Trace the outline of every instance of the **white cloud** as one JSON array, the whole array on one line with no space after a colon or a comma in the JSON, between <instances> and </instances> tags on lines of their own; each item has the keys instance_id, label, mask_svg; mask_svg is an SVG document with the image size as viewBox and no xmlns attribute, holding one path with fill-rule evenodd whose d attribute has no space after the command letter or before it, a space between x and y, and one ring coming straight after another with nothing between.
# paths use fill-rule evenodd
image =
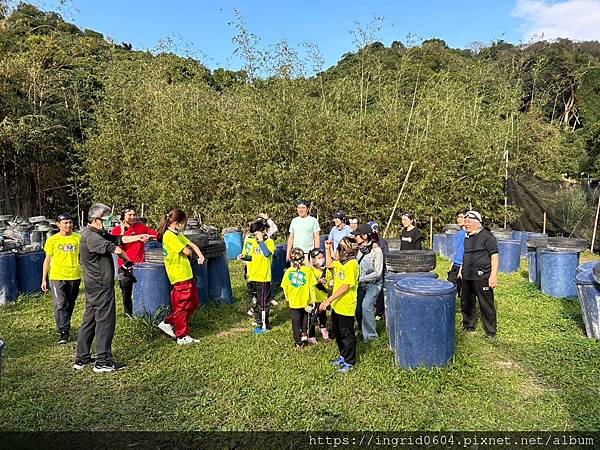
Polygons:
<instances>
[{"instance_id":1,"label":"white cloud","mask_svg":"<svg viewBox=\"0 0 600 450\"><path fill-rule=\"evenodd\" d=\"M517 0L517 4L512 14L524 20L523 37L524 42L541 39L550 40L558 38L568 38L574 40L600 40L600 0L569 0L561 1L539 0Z\"/></svg>"}]
</instances>

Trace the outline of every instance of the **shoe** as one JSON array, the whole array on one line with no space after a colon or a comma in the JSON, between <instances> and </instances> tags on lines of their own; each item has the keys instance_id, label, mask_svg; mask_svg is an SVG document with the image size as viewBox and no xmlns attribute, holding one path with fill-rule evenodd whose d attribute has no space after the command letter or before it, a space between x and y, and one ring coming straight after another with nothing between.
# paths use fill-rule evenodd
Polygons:
<instances>
[{"instance_id":1,"label":"shoe","mask_svg":"<svg viewBox=\"0 0 600 450\"><path fill-rule=\"evenodd\" d=\"M259 326L258 326L252 331L253 333L258 335L266 333L270 331L270 328L266 328L266 329Z\"/></svg>"},{"instance_id":2,"label":"shoe","mask_svg":"<svg viewBox=\"0 0 600 450\"><path fill-rule=\"evenodd\" d=\"M163 321L158 324L158 328L171 338L175 340L176 336L174 329L172 325Z\"/></svg>"},{"instance_id":3,"label":"shoe","mask_svg":"<svg viewBox=\"0 0 600 450\"><path fill-rule=\"evenodd\" d=\"M329 333L326 327L321 327L320 330L322 336L325 341L330 341L330 338Z\"/></svg>"},{"instance_id":4,"label":"shoe","mask_svg":"<svg viewBox=\"0 0 600 450\"><path fill-rule=\"evenodd\" d=\"M345 365L345 359L341 356L336 360L331 362L331 364L335 367L342 366L344 363Z\"/></svg>"},{"instance_id":5,"label":"shoe","mask_svg":"<svg viewBox=\"0 0 600 450\"><path fill-rule=\"evenodd\" d=\"M200 342L198 339L195 339L188 335L181 338L177 338L177 344L180 345L187 345L194 344Z\"/></svg>"},{"instance_id":6,"label":"shoe","mask_svg":"<svg viewBox=\"0 0 600 450\"><path fill-rule=\"evenodd\" d=\"M112 372L117 371L124 369L127 365L114 361L111 363L95 363L93 370L96 373Z\"/></svg>"},{"instance_id":7,"label":"shoe","mask_svg":"<svg viewBox=\"0 0 600 450\"><path fill-rule=\"evenodd\" d=\"M496 335L491 333L487 333L489 334L486 334L486 338L489 339L495 339Z\"/></svg>"},{"instance_id":8,"label":"shoe","mask_svg":"<svg viewBox=\"0 0 600 450\"><path fill-rule=\"evenodd\" d=\"M338 372L342 373L346 373L352 370L353 366L349 364L344 362L338 369Z\"/></svg>"},{"instance_id":9,"label":"shoe","mask_svg":"<svg viewBox=\"0 0 600 450\"><path fill-rule=\"evenodd\" d=\"M465 332L470 333L474 333L476 332L475 328L464 328L463 326L462 330Z\"/></svg>"},{"instance_id":10,"label":"shoe","mask_svg":"<svg viewBox=\"0 0 600 450\"><path fill-rule=\"evenodd\" d=\"M270 305L277 306L280 304L274 299L272 299L270 303L272 304Z\"/></svg>"},{"instance_id":11,"label":"shoe","mask_svg":"<svg viewBox=\"0 0 600 450\"><path fill-rule=\"evenodd\" d=\"M304 347L304 345L300 343L296 343L295 345L295 349L298 350L303 349Z\"/></svg>"},{"instance_id":12,"label":"shoe","mask_svg":"<svg viewBox=\"0 0 600 450\"><path fill-rule=\"evenodd\" d=\"M88 366L94 365L95 363L95 358L91 358L90 360L86 361L76 361L73 367L73 369L78 370L80 370Z\"/></svg>"},{"instance_id":13,"label":"shoe","mask_svg":"<svg viewBox=\"0 0 600 450\"><path fill-rule=\"evenodd\" d=\"M61 332L60 335L58 342L58 344L64 344L68 343L70 339L70 335L69 332Z\"/></svg>"},{"instance_id":14,"label":"shoe","mask_svg":"<svg viewBox=\"0 0 600 450\"><path fill-rule=\"evenodd\" d=\"M318 342L316 338L317 337L310 337L312 338L308 338L308 344L312 345L316 345Z\"/></svg>"},{"instance_id":15,"label":"shoe","mask_svg":"<svg viewBox=\"0 0 600 450\"><path fill-rule=\"evenodd\" d=\"M382 316L378 315L376 315L375 318L376 321L380 321L382 318Z\"/></svg>"},{"instance_id":16,"label":"shoe","mask_svg":"<svg viewBox=\"0 0 600 450\"><path fill-rule=\"evenodd\" d=\"M252 316L250 317L254 317L255 313L253 308L251 308L247 311L247 315Z\"/></svg>"},{"instance_id":17,"label":"shoe","mask_svg":"<svg viewBox=\"0 0 600 450\"><path fill-rule=\"evenodd\" d=\"M303 343L307 343L308 341L308 337L307 335L303 333L301 337L301 342Z\"/></svg>"}]
</instances>

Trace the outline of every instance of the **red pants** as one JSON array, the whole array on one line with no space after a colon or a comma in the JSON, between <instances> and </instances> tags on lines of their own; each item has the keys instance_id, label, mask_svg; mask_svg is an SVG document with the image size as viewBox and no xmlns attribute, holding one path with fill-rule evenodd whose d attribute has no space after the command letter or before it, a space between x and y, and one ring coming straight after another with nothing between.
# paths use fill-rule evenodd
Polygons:
<instances>
[{"instance_id":1,"label":"red pants","mask_svg":"<svg viewBox=\"0 0 600 450\"><path fill-rule=\"evenodd\" d=\"M199 304L198 293L194 279L185 281L174 284L171 293L172 308L173 310L171 314L165 317L164 321L175 328L177 338L186 337L189 333L189 319L197 308Z\"/></svg>"}]
</instances>

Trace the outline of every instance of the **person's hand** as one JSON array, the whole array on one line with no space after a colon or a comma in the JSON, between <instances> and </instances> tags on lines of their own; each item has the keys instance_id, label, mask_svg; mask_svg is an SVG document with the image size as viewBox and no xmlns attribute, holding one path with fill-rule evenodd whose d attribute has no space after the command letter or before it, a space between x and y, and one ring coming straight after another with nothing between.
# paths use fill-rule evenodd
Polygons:
<instances>
[{"instance_id":1,"label":"person's hand","mask_svg":"<svg viewBox=\"0 0 600 450\"><path fill-rule=\"evenodd\" d=\"M457 276L458 279L461 279L462 277L462 265L459 269Z\"/></svg>"},{"instance_id":2,"label":"person's hand","mask_svg":"<svg viewBox=\"0 0 600 450\"><path fill-rule=\"evenodd\" d=\"M256 233L255 231L255 237L258 242L260 242L264 240L264 237L262 232L261 231L257 231Z\"/></svg>"},{"instance_id":3,"label":"person's hand","mask_svg":"<svg viewBox=\"0 0 600 450\"><path fill-rule=\"evenodd\" d=\"M320 304L319 309L321 311L326 311L330 304L330 301L326 300Z\"/></svg>"},{"instance_id":4,"label":"person's hand","mask_svg":"<svg viewBox=\"0 0 600 450\"><path fill-rule=\"evenodd\" d=\"M488 282L489 287L493 289L497 287L498 282L497 281L497 277L495 276L490 275Z\"/></svg>"},{"instance_id":5,"label":"person's hand","mask_svg":"<svg viewBox=\"0 0 600 450\"><path fill-rule=\"evenodd\" d=\"M333 241L331 240L326 240L325 243L325 248L328 249L332 249L333 245Z\"/></svg>"},{"instance_id":6,"label":"person's hand","mask_svg":"<svg viewBox=\"0 0 600 450\"><path fill-rule=\"evenodd\" d=\"M198 262L200 265L204 264L205 260L205 258L203 254L200 254L198 257Z\"/></svg>"},{"instance_id":7,"label":"person's hand","mask_svg":"<svg viewBox=\"0 0 600 450\"><path fill-rule=\"evenodd\" d=\"M41 284L41 288L43 292L47 292L48 290L47 286L47 282L46 279L43 279Z\"/></svg>"},{"instance_id":8,"label":"person's hand","mask_svg":"<svg viewBox=\"0 0 600 450\"><path fill-rule=\"evenodd\" d=\"M241 254L239 255L238 255L236 259L239 261L243 260L242 259L242 254Z\"/></svg>"},{"instance_id":9,"label":"person's hand","mask_svg":"<svg viewBox=\"0 0 600 450\"><path fill-rule=\"evenodd\" d=\"M143 234L139 235L139 240L145 243L146 242L150 240L151 236L148 234Z\"/></svg>"},{"instance_id":10,"label":"person's hand","mask_svg":"<svg viewBox=\"0 0 600 450\"><path fill-rule=\"evenodd\" d=\"M325 277L322 277L318 279L318 283L324 285L326 284L326 280Z\"/></svg>"},{"instance_id":11,"label":"person's hand","mask_svg":"<svg viewBox=\"0 0 600 450\"><path fill-rule=\"evenodd\" d=\"M264 220L268 220L268 218L269 218L267 213L261 213L257 215L259 216L257 217L264 219Z\"/></svg>"}]
</instances>

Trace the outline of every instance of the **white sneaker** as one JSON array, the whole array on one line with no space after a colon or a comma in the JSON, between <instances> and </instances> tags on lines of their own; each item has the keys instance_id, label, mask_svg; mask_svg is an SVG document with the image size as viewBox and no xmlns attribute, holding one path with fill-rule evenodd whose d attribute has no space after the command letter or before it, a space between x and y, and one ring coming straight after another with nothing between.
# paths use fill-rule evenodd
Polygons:
<instances>
[{"instance_id":1,"label":"white sneaker","mask_svg":"<svg viewBox=\"0 0 600 450\"><path fill-rule=\"evenodd\" d=\"M316 345L318 342L316 338L317 337L310 337L312 338L308 338L308 344L312 345Z\"/></svg>"},{"instance_id":2,"label":"white sneaker","mask_svg":"<svg viewBox=\"0 0 600 450\"><path fill-rule=\"evenodd\" d=\"M158 328L166 334L173 339L175 340L176 336L173 326L163 321L158 324Z\"/></svg>"},{"instance_id":3,"label":"white sneaker","mask_svg":"<svg viewBox=\"0 0 600 450\"><path fill-rule=\"evenodd\" d=\"M177 340L177 344L180 345L188 345L197 343L200 341L197 339L193 339L191 336L187 335L182 338L178 338Z\"/></svg>"},{"instance_id":4,"label":"white sneaker","mask_svg":"<svg viewBox=\"0 0 600 450\"><path fill-rule=\"evenodd\" d=\"M254 314L254 310L255 309L251 308L247 311L247 315L252 316L250 317L254 317L255 313Z\"/></svg>"},{"instance_id":5,"label":"white sneaker","mask_svg":"<svg viewBox=\"0 0 600 450\"><path fill-rule=\"evenodd\" d=\"M270 301L271 305L276 306L277 306L280 304L274 299Z\"/></svg>"}]
</instances>

